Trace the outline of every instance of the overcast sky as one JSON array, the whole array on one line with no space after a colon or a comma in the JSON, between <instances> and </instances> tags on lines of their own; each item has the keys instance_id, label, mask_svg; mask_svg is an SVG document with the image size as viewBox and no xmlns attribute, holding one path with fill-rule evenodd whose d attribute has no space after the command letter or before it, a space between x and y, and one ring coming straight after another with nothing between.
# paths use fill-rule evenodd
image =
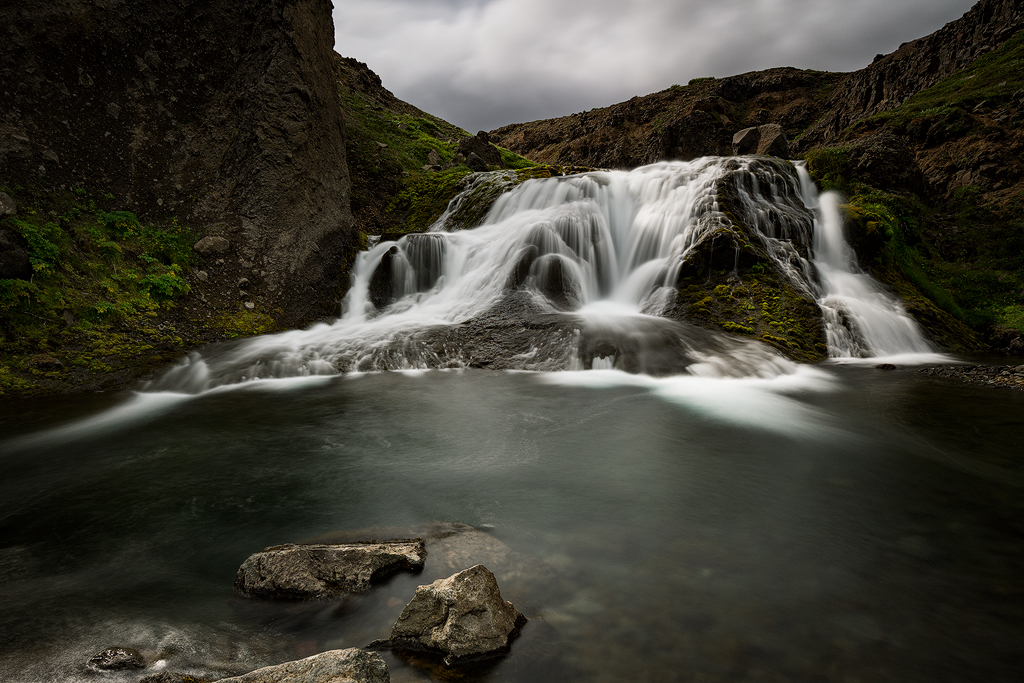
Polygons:
<instances>
[{"instance_id":1,"label":"overcast sky","mask_svg":"<svg viewBox=\"0 0 1024 683\"><path fill-rule=\"evenodd\" d=\"M397 97L473 132L605 106L704 76L724 76L779 66L848 72L868 65L876 54L894 51L900 44L931 33L966 12L976 0L335 0L336 51L367 63Z\"/></svg>"}]
</instances>

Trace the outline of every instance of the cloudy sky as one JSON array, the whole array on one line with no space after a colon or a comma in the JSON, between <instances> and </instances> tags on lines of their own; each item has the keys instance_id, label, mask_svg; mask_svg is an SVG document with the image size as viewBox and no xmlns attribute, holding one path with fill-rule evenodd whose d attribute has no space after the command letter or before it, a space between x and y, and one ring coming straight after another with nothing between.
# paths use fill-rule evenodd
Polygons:
<instances>
[{"instance_id":1,"label":"cloudy sky","mask_svg":"<svg viewBox=\"0 0 1024 683\"><path fill-rule=\"evenodd\" d=\"M367 63L397 97L473 132L507 124L563 115L611 104L704 76L724 76L778 66L849 72L867 65L876 54L894 51L901 43L929 34L966 12L976 0L335 0L336 51Z\"/></svg>"}]
</instances>

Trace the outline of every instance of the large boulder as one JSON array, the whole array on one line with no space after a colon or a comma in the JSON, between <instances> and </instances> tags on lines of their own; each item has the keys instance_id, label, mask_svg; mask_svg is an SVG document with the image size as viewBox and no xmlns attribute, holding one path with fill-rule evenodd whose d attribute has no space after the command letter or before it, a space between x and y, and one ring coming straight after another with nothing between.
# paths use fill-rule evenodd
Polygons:
<instances>
[{"instance_id":1,"label":"large boulder","mask_svg":"<svg viewBox=\"0 0 1024 683\"><path fill-rule=\"evenodd\" d=\"M372 585L401 570L417 572L422 570L426 556L425 543L420 539L404 539L395 541L352 543L337 545L302 545L290 544L272 547L250 556L239 568L234 584L235 592L246 597L279 600L307 600L330 599L346 594L366 591Z\"/></svg>"},{"instance_id":2,"label":"large boulder","mask_svg":"<svg viewBox=\"0 0 1024 683\"><path fill-rule=\"evenodd\" d=\"M481 131L475 136L467 137L459 141L457 153L463 155L468 160L472 154L476 154L486 167L479 170L487 170L486 166L500 166L502 162L499 150L489 142L489 135L485 132Z\"/></svg>"},{"instance_id":3,"label":"large boulder","mask_svg":"<svg viewBox=\"0 0 1024 683\"><path fill-rule=\"evenodd\" d=\"M733 155L745 155L754 154L775 156L784 159L790 157L790 149L781 126L777 124L770 123L754 127L747 128L737 132L733 138Z\"/></svg>"},{"instance_id":4,"label":"large boulder","mask_svg":"<svg viewBox=\"0 0 1024 683\"><path fill-rule=\"evenodd\" d=\"M256 670L241 676L222 679L217 683L390 683L390 677L386 664L379 655L356 648L329 651L306 658Z\"/></svg>"},{"instance_id":5,"label":"large boulder","mask_svg":"<svg viewBox=\"0 0 1024 683\"><path fill-rule=\"evenodd\" d=\"M414 597L407 605L393 627L389 640L374 642L372 646L436 653L442 655L446 664L492 657L506 653L526 619L510 602L503 600L495 576L484 565L477 565L444 579L440 579L429 585L418 587Z\"/></svg>"}]
</instances>

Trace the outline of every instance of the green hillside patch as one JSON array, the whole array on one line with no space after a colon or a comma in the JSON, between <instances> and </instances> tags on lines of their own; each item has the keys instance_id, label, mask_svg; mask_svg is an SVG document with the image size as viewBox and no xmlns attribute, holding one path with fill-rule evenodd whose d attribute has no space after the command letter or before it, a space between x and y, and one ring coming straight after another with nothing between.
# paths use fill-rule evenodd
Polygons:
<instances>
[{"instance_id":1,"label":"green hillside patch","mask_svg":"<svg viewBox=\"0 0 1024 683\"><path fill-rule=\"evenodd\" d=\"M111 195L96 199L83 190L35 193L20 187L0 188L19 201L19 213L0 221L0 226L24 237L33 273L31 280L0 280L0 396L48 391L72 374L81 377L115 372L129 365L160 365L177 356L188 343L172 324L160 323L190 289L183 275L192 258L197 232L173 219L162 225L144 224L132 213L106 210L115 202Z\"/></svg>"}]
</instances>

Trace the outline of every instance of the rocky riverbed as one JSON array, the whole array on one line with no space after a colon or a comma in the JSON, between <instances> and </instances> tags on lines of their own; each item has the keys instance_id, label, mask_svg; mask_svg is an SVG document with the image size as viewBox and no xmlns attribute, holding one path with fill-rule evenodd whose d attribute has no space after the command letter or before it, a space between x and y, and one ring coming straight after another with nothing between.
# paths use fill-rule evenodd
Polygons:
<instances>
[{"instance_id":1,"label":"rocky riverbed","mask_svg":"<svg viewBox=\"0 0 1024 683\"><path fill-rule=\"evenodd\" d=\"M918 371L928 375L958 380L974 384L1012 388L1019 390L1024 390L1024 365L945 365L943 366L931 366L922 368Z\"/></svg>"}]
</instances>

